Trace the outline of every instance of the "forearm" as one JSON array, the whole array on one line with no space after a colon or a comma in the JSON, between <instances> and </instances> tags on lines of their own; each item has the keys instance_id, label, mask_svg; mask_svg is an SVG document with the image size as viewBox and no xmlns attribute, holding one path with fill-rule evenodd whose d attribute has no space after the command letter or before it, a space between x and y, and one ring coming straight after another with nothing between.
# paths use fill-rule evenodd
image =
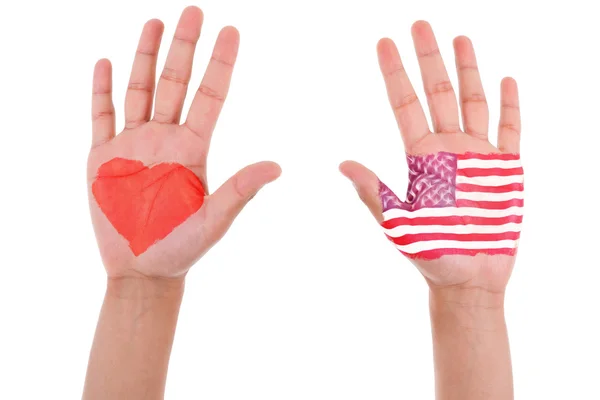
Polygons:
<instances>
[{"instance_id":1,"label":"forearm","mask_svg":"<svg viewBox=\"0 0 600 400\"><path fill-rule=\"evenodd\" d=\"M87 400L96 399L163 399L168 364L184 287L184 279L156 279L120 278L109 280L89 360L83 398Z\"/></svg>"},{"instance_id":2,"label":"forearm","mask_svg":"<svg viewBox=\"0 0 600 400\"><path fill-rule=\"evenodd\" d=\"M504 314L504 293L493 294L480 289L467 289L447 288L445 289L431 289L430 294L430 304L435 364L436 396L438 400L508 400L513 399L512 371L508 338Z\"/></svg>"}]
</instances>

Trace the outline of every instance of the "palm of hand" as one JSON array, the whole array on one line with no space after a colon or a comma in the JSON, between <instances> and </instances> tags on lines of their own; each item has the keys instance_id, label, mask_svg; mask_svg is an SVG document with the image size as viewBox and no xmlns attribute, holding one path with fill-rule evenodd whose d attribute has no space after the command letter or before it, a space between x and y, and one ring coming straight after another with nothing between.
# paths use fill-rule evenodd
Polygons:
<instances>
[{"instance_id":1,"label":"palm of hand","mask_svg":"<svg viewBox=\"0 0 600 400\"><path fill-rule=\"evenodd\" d=\"M438 259L429 260L421 259L411 260L431 285L440 286L458 285L470 287L480 287L495 292L503 290L509 280L516 256L500 255L489 255L482 252L474 256L458 255L444 256ZM459 154L470 152L485 154L500 152L497 148L487 141L459 132L460 133L437 135L431 134L426 136L413 150L415 154L431 154L439 152L447 152Z\"/></svg>"},{"instance_id":2,"label":"palm of hand","mask_svg":"<svg viewBox=\"0 0 600 400\"><path fill-rule=\"evenodd\" d=\"M117 232L100 208L91 191L92 185L96 178L98 168L107 161L117 158L140 161L148 167L165 162L171 162L180 164L191 170L204 182L205 178L205 167L201 140L183 126L149 122L138 127L121 133L110 142L94 148L90 153L88 164L88 182L91 213L102 256L110 276L124 275L129 271L134 271L144 275L155 276L177 276L209 249L211 244L220 239L227 227L220 224L218 216L207 217L211 212L210 196L207 196L204 204L199 211L173 230L167 237L159 241L138 257L133 254L126 239Z\"/></svg>"},{"instance_id":3,"label":"palm of hand","mask_svg":"<svg viewBox=\"0 0 600 400\"><path fill-rule=\"evenodd\" d=\"M204 78L196 94L185 123L179 124L182 109L191 73L193 56L203 16L199 8L189 7L182 14L154 99L154 79L157 55L163 29L162 22L155 20L149 21L144 27L136 55L126 98L125 111L126 126L123 132L115 136L114 108L112 104L111 65L106 59L97 63L94 75L93 114L93 143L88 160L88 186L91 215L102 258L109 277L137 276L162 277L179 277L185 275L193 263L221 238L246 203L265 184L277 178L281 169L273 162L263 162L251 165L241 170L213 193L209 195L206 180L206 161L211 135L227 93L239 42L239 35L235 28L224 28L220 33ZM136 255L124 233L120 232L104 212L94 194L94 182L98 182L98 169L115 158L139 162L149 169L165 163L178 163L195 175L191 183L200 207L171 229ZM165 182L173 177L169 174L158 178L163 181L151 181L147 187L154 185L156 194L152 200L140 205L141 213L147 216L145 225L137 230L146 230L150 213L174 213L174 203L169 204L169 196L164 194L165 201L158 207L155 201ZM185 187L176 186L174 190L178 196ZM115 179L129 179L124 175L116 175ZM151 120L153 101L155 105L154 116ZM184 179L179 185L185 186L188 182ZM125 198L124 204L134 200Z\"/></svg>"},{"instance_id":4,"label":"palm of hand","mask_svg":"<svg viewBox=\"0 0 600 400\"><path fill-rule=\"evenodd\" d=\"M513 79L505 79L502 84L502 109L497 148L488 141L488 110L472 46L468 38L460 37L454 41L460 88L460 100L464 131L460 127L458 105L431 28L427 23L417 22L413 27L413 35L435 133L430 132L426 118L402 64L397 49L390 39L382 39L378 46L379 61L386 83L389 98L401 132L407 154L420 155L448 152L457 154L472 153L519 153L520 123L516 85ZM435 259L411 259L426 279L430 285L445 287L449 286L476 287L492 291L502 291L509 279L515 260L515 256L478 253L474 256L460 255L444 255ZM378 178L373 172L352 160L341 164L341 172L354 182L361 197L379 223L383 220Z\"/></svg>"}]
</instances>

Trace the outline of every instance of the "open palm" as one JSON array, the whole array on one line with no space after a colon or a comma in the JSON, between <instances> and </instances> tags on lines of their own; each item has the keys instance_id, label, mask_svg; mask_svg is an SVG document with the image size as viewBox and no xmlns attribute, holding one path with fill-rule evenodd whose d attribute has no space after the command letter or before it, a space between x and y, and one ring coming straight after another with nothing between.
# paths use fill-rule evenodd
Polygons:
<instances>
[{"instance_id":1,"label":"open palm","mask_svg":"<svg viewBox=\"0 0 600 400\"><path fill-rule=\"evenodd\" d=\"M201 10L195 7L189 7L183 12L154 95L156 62L164 25L159 20L151 20L144 27L137 50L125 101L125 128L119 135L115 135L115 119L111 93L112 89L111 65L108 60L101 60L97 63L94 74L92 114L93 120L93 142L88 161L88 183L91 214L102 257L109 276L115 277L139 274L155 277L175 277L184 275L194 262L222 237L234 219L248 201L261 187L279 177L280 167L272 162L261 162L244 168L226 182L214 193L209 195L206 179L206 161L212 133L228 91L239 42L239 34L234 27L226 27L220 32L209 64L201 84L196 93L185 123L179 124L190 77L196 44L199 38L203 17ZM134 160L149 168L166 163L175 163L193 172L192 179L182 183L192 187L201 199L201 207L165 236L139 254L134 254L127 239L116 229L99 205L93 190L101 166L114 159ZM161 186L154 189L158 194L169 177L166 175L152 184ZM147 216L161 205L145 204Z\"/></svg>"},{"instance_id":2,"label":"open palm","mask_svg":"<svg viewBox=\"0 0 600 400\"><path fill-rule=\"evenodd\" d=\"M460 106L464 130L460 127L459 109L455 93L449 79L432 30L428 23L420 21L413 25L412 33L433 124L433 132L430 131L426 117L402 64L397 48L390 39L382 39L378 45L379 62L384 77L389 98L402 135L406 153L410 155L422 155L446 152L458 154L471 153L489 154L494 153L519 154L520 118L516 82L510 78L503 79L501 87L501 113L498 136L498 147L493 146L488 140L489 113L472 45L467 37L456 37L454 44L460 89ZM435 259L411 259L430 283L439 286L454 286L477 287L492 291L501 291L506 286L514 264L514 255L491 255L480 253L473 255L444 255ZM342 173L354 182L361 198L379 222L383 221L379 181L375 174L360 164L353 161L346 161L340 167Z\"/></svg>"}]
</instances>

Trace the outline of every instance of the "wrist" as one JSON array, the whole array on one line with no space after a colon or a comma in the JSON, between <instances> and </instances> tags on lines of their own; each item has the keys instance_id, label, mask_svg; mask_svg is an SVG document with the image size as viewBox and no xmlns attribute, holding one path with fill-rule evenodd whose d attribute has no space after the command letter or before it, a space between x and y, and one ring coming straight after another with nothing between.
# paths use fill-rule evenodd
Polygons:
<instances>
[{"instance_id":1,"label":"wrist","mask_svg":"<svg viewBox=\"0 0 600 400\"><path fill-rule=\"evenodd\" d=\"M492 292L482 288L474 287L465 288L461 287L432 287L430 290L430 311L432 322L443 322L444 325L456 325L466 329L475 330L494 331L505 330L504 307L504 291L500 292Z\"/></svg>"},{"instance_id":2,"label":"wrist","mask_svg":"<svg viewBox=\"0 0 600 400\"><path fill-rule=\"evenodd\" d=\"M110 399L119 398L161 398L164 391L165 378L183 294L184 278L173 279L145 277L141 276L109 277L107 283L107 289L100 315L89 363L88 372L83 398L96 398L94 394Z\"/></svg>"},{"instance_id":3,"label":"wrist","mask_svg":"<svg viewBox=\"0 0 600 400\"><path fill-rule=\"evenodd\" d=\"M185 281L184 277L178 278L146 277L147 276L128 276L126 277L108 277L106 295L113 298L128 300L138 300L142 299L151 300L157 300L162 299L166 300L173 299L181 299L184 291Z\"/></svg>"}]
</instances>

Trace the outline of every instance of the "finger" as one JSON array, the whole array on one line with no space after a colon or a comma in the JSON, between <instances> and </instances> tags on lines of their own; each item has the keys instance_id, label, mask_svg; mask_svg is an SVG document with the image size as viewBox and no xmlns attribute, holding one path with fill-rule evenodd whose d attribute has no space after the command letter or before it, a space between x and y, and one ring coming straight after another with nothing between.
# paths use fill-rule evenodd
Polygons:
<instances>
[{"instance_id":1,"label":"finger","mask_svg":"<svg viewBox=\"0 0 600 400\"><path fill-rule=\"evenodd\" d=\"M185 125L193 132L202 138L208 143L210 139L229 89L231 79L234 65L237 56L239 44L239 33L235 27L227 27L222 29L218 37L207 69L199 88L194 97Z\"/></svg>"},{"instance_id":2,"label":"finger","mask_svg":"<svg viewBox=\"0 0 600 400\"><path fill-rule=\"evenodd\" d=\"M202 11L198 7L190 6L185 9L180 18L167 58L165 65L157 86L155 111L154 120L163 123L178 123L180 118L191 73L196 44L199 38L203 17Z\"/></svg>"},{"instance_id":3,"label":"finger","mask_svg":"<svg viewBox=\"0 0 600 400\"><path fill-rule=\"evenodd\" d=\"M424 21L417 21L412 28L412 32L415 48L418 58L425 91L426 93L433 124L434 132L439 133L455 133L460 131L458 112L458 107L455 94L442 59L435 37L430 25Z\"/></svg>"},{"instance_id":4,"label":"finger","mask_svg":"<svg viewBox=\"0 0 600 400\"><path fill-rule=\"evenodd\" d=\"M499 128L498 137L498 147L501 151L515 154L520 152L520 145L521 127L519 101L517 84L515 80L511 78L503 78L501 85L501 107Z\"/></svg>"},{"instance_id":5,"label":"finger","mask_svg":"<svg viewBox=\"0 0 600 400\"><path fill-rule=\"evenodd\" d=\"M95 66L93 80L92 109L92 147L95 147L108 141L115 136L115 112L112 100L112 67L110 61L106 59L102 59L97 62Z\"/></svg>"},{"instance_id":6,"label":"finger","mask_svg":"<svg viewBox=\"0 0 600 400\"><path fill-rule=\"evenodd\" d=\"M391 39L385 38L380 40L377 46L377 50L380 68L384 78L389 100L395 115L403 140L406 152L411 153L412 146L430 133L426 117L410 81L404 68L399 53L394 43Z\"/></svg>"},{"instance_id":7,"label":"finger","mask_svg":"<svg viewBox=\"0 0 600 400\"><path fill-rule=\"evenodd\" d=\"M488 134L489 116L489 112L477 64L475 53L470 39L464 36L459 36L454 41L454 45L456 65L458 73L459 85L459 93L464 131L468 134L480 139L487 140Z\"/></svg>"},{"instance_id":8,"label":"finger","mask_svg":"<svg viewBox=\"0 0 600 400\"><path fill-rule=\"evenodd\" d=\"M276 163L266 161L250 165L239 171L222 185L217 191L207 198L205 205L206 209L206 230L211 232L222 233L228 228L235 218L252 197L253 198L264 185L273 181L279 177L281 173L281 168Z\"/></svg>"},{"instance_id":9,"label":"finger","mask_svg":"<svg viewBox=\"0 0 600 400\"><path fill-rule=\"evenodd\" d=\"M383 220L382 211L382 206L379 194L380 186L380 182L375 173L365 167L361 164L354 161L346 161L341 164L339 168L342 174L348 178L353 184L360 198L380 224Z\"/></svg>"},{"instance_id":10,"label":"finger","mask_svg":"<svg viewBox=\"0 0 600 400\"><path fill-rule=\"evenodd\" d=\"M144 26L137 49L128 86L125 101L125 129L134 128L146 122L150 119L155 85L156 63L164 26L162 22L158 20L150 20Z\"/></svg>"}]
</instances>

